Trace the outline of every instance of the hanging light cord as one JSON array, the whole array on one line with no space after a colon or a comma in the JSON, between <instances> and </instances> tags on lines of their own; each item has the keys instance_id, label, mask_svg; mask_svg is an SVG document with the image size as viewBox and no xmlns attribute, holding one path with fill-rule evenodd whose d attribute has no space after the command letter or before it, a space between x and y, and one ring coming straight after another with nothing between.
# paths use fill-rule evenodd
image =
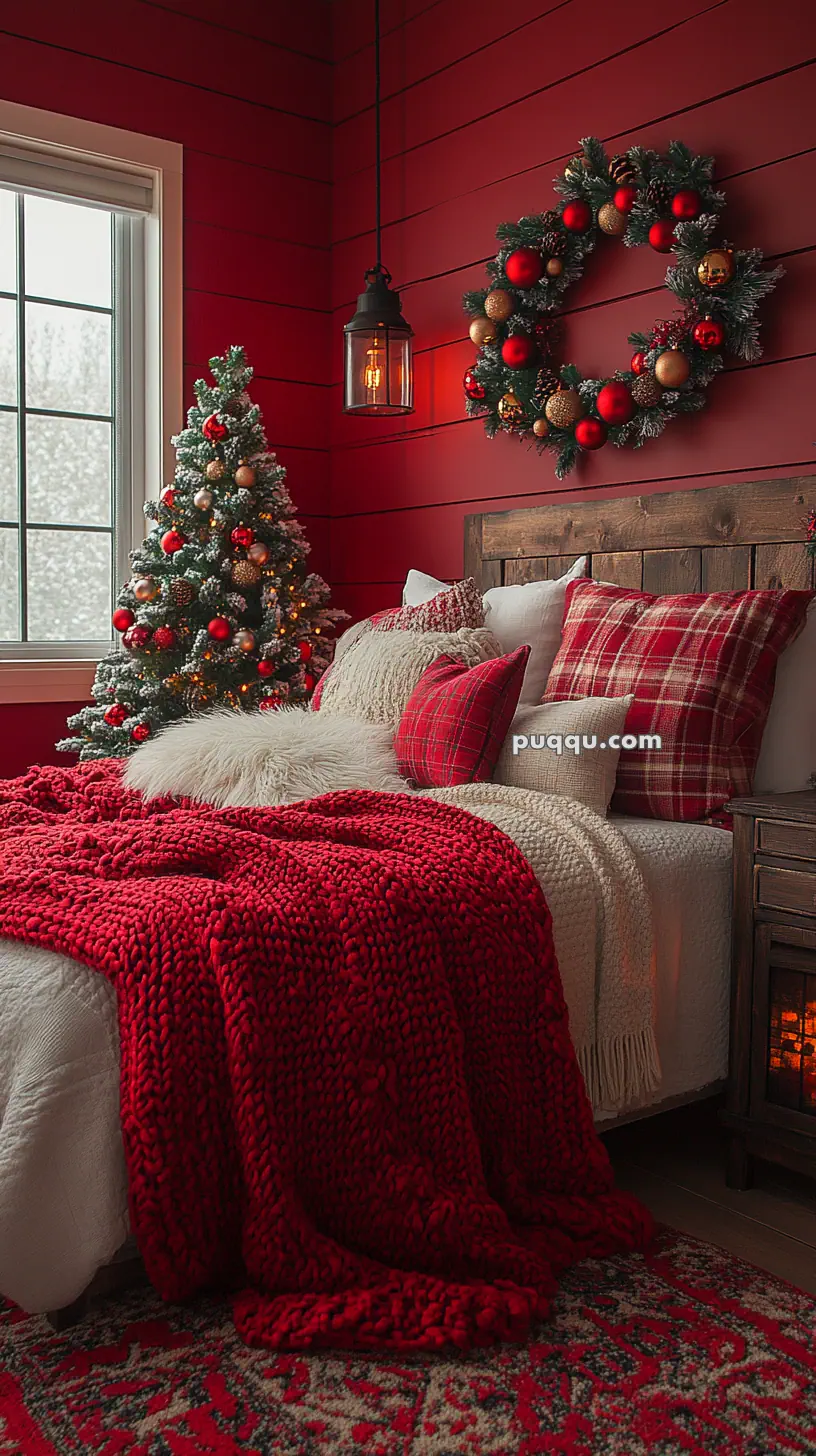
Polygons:
<instances>
[{"instance_id":1,"label":"hanging light cord","mask_svg":"<svg viewBox=\"0 0 816 1456\"><path fill-rule=\"evenodd\" d=\"M382 272L381 249L381 153L380 108L381 82L380 67L380 0L374 0L375 30L375 125L376 147L376 241L377 271Z\"/></svg>"}]
</instances>

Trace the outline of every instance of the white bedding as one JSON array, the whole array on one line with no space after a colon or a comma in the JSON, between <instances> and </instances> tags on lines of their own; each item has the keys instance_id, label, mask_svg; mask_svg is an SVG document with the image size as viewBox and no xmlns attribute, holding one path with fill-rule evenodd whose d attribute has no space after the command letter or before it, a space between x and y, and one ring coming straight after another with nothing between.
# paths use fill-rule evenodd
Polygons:
<instances>
[{"instance_id":1,"label":"white bedding","mask_svg":"<svg viewBox=\"0 0 816 1456\"><path fill-rule=\"evenodd\" d=\"M59 954L0 940L0 1292L33 1312L71 1303L122 1244L128 1233L127 1188L118 1109L118 1045L114 993L103 977ZM614 821L634 852L649 893L654 933L652 959L656 1006L656 1032L663 1079L654 1098L643 1097L629 1109L697 1091L725 1076L729 982L731 836L723 831L696 826L618 819ZM571 932L554 918L554 942Z\"/></svg>"}]
</instances>

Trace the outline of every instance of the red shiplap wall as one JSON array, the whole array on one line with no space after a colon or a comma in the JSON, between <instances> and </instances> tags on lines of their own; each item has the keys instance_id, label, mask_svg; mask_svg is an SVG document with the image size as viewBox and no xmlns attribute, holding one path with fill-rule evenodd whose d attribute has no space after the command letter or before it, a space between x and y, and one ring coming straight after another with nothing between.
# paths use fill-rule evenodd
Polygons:
<instances>
[{"instance_id":1,"label":"red shiplap wall","mask_svg":"<svg viewBox=\"0 0 816 1456\"><path fill-rule=\"evenodd\" d=\"M185 402L191 402L193 380L205 373L208 358L233 343L245 343L255 369L254 396L262 406L273 443L289 472L289 484L312 545L315 568L328 569L328 411L331 86L328 0L293 6L288 0L246 0L231 8L216 0L82 0L74 6L59 0L31 0L0 11L0 96L8 100L174 140L184 145L184 328ZM72 704L0 705L0 776L21 772L28 763L54 758L53 746Z\"/></svg>"},{"instance_id":2,"label":"red shiplap wall","mask_svg":"<svg viewBox=\"0 0 816 1456\"><path fill-rule=\"evenodd\" d=\"M764 359L756 366L733 365L712 387L707 412L671 427L657 444L638 452L603 449L568 478L568 491L667 490L814 469L816 374L816 64L816 9L811 0L677 0L669 7L638 0L516 0L510 8L480 0L383 0L383 252L416 333L416 414L390 423L346 418L341 414L339 337L365 267L373 261L374 171L372 0L340 0L335 7L331 551L337 601L358 616L396 601L408 566L455 578L462 566L462 518L468 511L532 505L556 488L551 460L508 438L487 442L480 423L465 420L460 378L474 356L461 310L461 292L484 281L484 261L495 252L495 225L553 204L552 179L586 134L598 134L613 152L636 142L661 149L673 136L714 155L727 196L726 235L741 246L757 245L786 268L786 276L763 310ZM605 239L569 300L564 356L601 375L628 361L627 333L671 312L676 300L662 288L667 258Z\"/></svg>"}]
</instances>

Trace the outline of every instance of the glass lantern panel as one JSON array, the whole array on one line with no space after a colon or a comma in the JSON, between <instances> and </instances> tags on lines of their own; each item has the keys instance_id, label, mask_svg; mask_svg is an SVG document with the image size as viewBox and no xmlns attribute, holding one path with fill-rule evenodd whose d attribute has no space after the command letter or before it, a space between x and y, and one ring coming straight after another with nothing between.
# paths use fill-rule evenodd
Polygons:
<instances>
[{"instance_id":1,"label":"glass lantern panel","mask_svg":"<svg viewBox=\"0 0 816 1456\"><path fill-rule=\"evenodd\" d=\"M345 336L345 411L367 415L388 415L410 412L413 402L410 336L385 329L348 332Z\"/></svg>"}]
</instances>

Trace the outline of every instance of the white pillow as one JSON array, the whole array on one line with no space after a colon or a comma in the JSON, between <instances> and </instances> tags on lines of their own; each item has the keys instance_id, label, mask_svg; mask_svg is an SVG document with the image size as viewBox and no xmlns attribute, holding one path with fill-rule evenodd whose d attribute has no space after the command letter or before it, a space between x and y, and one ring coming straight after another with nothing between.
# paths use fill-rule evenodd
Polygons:
<instances>
[{"instance_id":1,"label":"white pillow","mask_svg":"<svg viewBox=\"0 0 816 1456\"><path fill-rule=\"evenodd\" d=\"M573 580L586 575L586 556L579 558L565 575L553 581L542 581L491 588L484 594L485 624L498 638L503 655L526 643L531 648L519 702L520 707L540 703L552 665L561 642L561 630L567 585Z\"/></svg>"},{"instance_id":2,"label":"white pillow","mask_svg":"<svg viewBox=\"0 0 816 1456\"><path fill-rule=\"evenodd\" d=\"M613 698L592 698L527 707L517 711L502 748L493 778L493 782L575 799L605 817L614 790L620 748L612 749L606 746L611 735L621 735L634 694ZM595 748L581 748L579 754L572 749L534 745L552 735L558 735L561 739L574 734L582 737L593 735L598 742Z\"/></svg>"},{"instance_id":3,"label":"white pillow","mask_svg":"<svg viewBox=\"0 0 816 1456\"><path fill-rule=\"evenodd\" d=\"M421 571L410 569L407 575L402 596L402 606L409 606L421 605L430 600L442 591L447 590L450 584L439 580Z\"/></svg>"},{"instance_id":4,"label":"white pillow","mask_svg":"<svg viewBox=\"0 0 816 1456\"><path fill-rule=\"evenodd\" d=\"M220 807L236 806L260 807L291 803L336 790L366 789L408 793L407 783L399 777L391 730L352 718L311 713L307 708L285 707L276 711L242 714L225 708L172 724L135 751L127 763L124 776L127 787L141 791L146 799L167 795L188 797Z\"/></svg>"},{"instance_id":5,"label":"white pillow","mask_svg":"<svg viewBox=\"0 0 816 1456\"><path fill-rule=\"evenodd\" d=\"M361 636L345 653L326 678L317 716L343 714L396 728L412 693L424 671L442 654L448 654L470 666L501 654L497 639L485 628L463 629L451 633L398 631L388 632L371 631Z\"/></svg>"},{"instance_id":6,"label":"white pillow","mask_svg":"<svg viewBox=\"0 0 816 1456\"><path fill-rule=\"evenodd\" d=\"M794 792L811 788L810 778L816 771L816 602L809 605L804 627L796 639L779 657L773 698L763 737L753 783L754 792Z\"/></svg>"}]
</instances>

